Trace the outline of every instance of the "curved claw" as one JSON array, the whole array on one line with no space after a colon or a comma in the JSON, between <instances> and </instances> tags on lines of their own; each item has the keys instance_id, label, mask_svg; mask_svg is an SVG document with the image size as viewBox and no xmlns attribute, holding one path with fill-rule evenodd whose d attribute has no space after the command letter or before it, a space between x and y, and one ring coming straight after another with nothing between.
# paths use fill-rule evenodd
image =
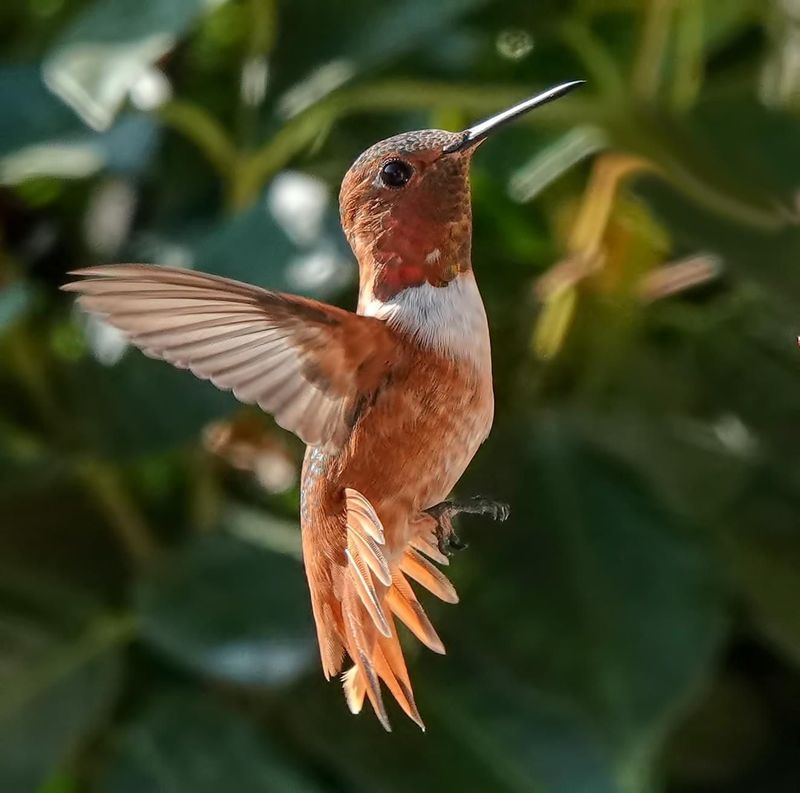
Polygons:
<instances>
[{"instance_id":1,"label":"curved claw","mask_svg":"<svg viewBox=\"0 0 800 793\"><path fill-rule=\"evenodd\" d=\"M508 504L479 496L474 496L469 501L469 507L458 511L467 512L471 514L484 514L488 515L493 519L503 522L508 519L510 512L510 508Z\"/></svg>"},{"instance_id":2,"label":"curved claw","mask_svg":"<svg viewBox=\"0 0 800 793\"><path fill-rule=\"evenodd\" d=\"M467 543L463 542L451 529L449 534L437 531L437 542L440 552L447 556L452 556L454 552L465 550L469 547Z\"/></svg>"},{"instance_id":3,"label":"curved claw","mask_svg":"<svg viewBox=\"0 0 800 793\"><path fill-rule=\"evenodd\" d=\"M461 513L481 515L487 515L493 519L503 522L509 517L510 511L508 504L496 501L480 496L476 496L462 502L452 501L445 501L430 508L426 511L436 522L436 528L435 532L439 551L446 556L451 556L454 551L463 550L468 546L460 540L453 529L452 518Z\"/></svg>"}]
</instances>

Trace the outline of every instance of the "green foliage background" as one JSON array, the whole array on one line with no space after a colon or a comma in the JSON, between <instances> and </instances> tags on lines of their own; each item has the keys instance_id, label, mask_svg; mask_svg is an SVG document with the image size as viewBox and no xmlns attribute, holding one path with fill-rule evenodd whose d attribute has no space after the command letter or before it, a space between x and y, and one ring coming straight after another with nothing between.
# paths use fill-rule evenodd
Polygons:
<instances>
[{"instance_id":1,"label":"green foliage background","mask_svg":"<svg viewBox=\"0 0 800 793\"><path fill-rule=\"evenodd\" d=\"M548 793L787 793L800 790L800 472L799 353L800 13L795 2L735 0L5 0L0 6L0 786L3 793L279 791L502 791ZM337 686L321 680L298 547L296 478L302 449L266 419L241 415L230 397L136 353L78 314L57 288L72 268L103 261L148 260L189 266L354 305L356 272L336 225L336 189L345 170L362 148L395 131L432 126L457 129L555 82L583 77L589 86L504 131L483 147L474 164L475 265L493 328L498 409L496 429L459 489L509 500L513 518L503 526L464 520L470 546L449 568L463 600L458 608L428 604L449 651L444 659L407 644L426 735L394 712L395 733L386 736L372 716L350 717ZM243 439L236 469L229 448L209 443L208 424L231 419ZM686 272L701 283L670 293Z\"/></svg>"}]
</instances>

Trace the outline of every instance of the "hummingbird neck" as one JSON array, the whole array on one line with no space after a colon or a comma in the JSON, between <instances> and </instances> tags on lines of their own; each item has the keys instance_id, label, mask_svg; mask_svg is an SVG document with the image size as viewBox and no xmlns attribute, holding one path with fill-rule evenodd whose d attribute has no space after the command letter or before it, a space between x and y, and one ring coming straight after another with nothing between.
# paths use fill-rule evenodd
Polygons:
<instances>
[{"instance_id":1,"label":"hummingbird neck","mask_svg":"<svg viewBox=\"0 0 800 793\"><path fill-rule=\"evenodd\" d=\"M491 372L488 326L484 308L473 273L469 271L458 274L447 286L437 288L428 283L402 290L386 301L374 296L370 299L362 292L358 313L384 320L397 331L423 348L472 365L482 372Z\"/></svg>"},{"instance_id":2,"label":"hummingbird neck","mask_svg":"<svg viewBox=\"0 0 800 793\"><path fill-rule=\"evenodd\" d=\"M360 303L376 299L385 303L404 290L428 285L435 288L445 288L461 274L471 271L471 221L467 216L456 223L423 223L405 224L390 216L384 219L379 233L363 246L355 245L354 249L359 262L360 278Z\"/></svg>"}]
</instances>

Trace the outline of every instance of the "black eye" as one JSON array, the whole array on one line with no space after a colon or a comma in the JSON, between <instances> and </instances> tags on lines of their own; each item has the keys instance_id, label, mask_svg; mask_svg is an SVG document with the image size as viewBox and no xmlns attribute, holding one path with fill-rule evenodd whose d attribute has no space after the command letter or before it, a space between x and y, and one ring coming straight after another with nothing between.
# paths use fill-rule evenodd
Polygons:
<instances>
[{"instance_id":1,"label":"black eye","mask_svg":"<svg viewBox=\"0 0 800 793\"><path fill-rule=\"evenodd\" d=\"M404 186L411 178L413 174L413 169L411 165L401 160L392 160L383 165L380 172L380 178L382 183L386 186L392 188L399 188Z\"/></svg>"}]
</instances>

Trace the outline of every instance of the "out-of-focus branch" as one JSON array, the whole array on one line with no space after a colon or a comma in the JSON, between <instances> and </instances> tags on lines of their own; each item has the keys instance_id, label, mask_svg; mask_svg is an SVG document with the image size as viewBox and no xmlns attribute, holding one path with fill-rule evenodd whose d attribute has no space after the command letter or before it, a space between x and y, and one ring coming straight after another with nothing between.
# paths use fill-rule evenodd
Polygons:
<instances>
[{"instance_id":1,"label":"out-of-focus branch","mask_svg":"<svg viewBox=\"0 0 800 793\"><path fill-rule=\"evenodd\" d=\"M722 268L720 259L714 255L703 253L665 264L644 275L637 284L636 292L641 301L646 304L678 294L706 283L716 278L720 275Z\"/></svg>"},{"instance_id":2,"label":"out-of-focus branch","mask_svg":"<svg viewBox=\"0 0 800 793\"><path fill-rule=\"evenodd\" d=\"M704 3L693 0L681 0L677 13L675 35L674 79L671 89L671 101L674 108L679 111L684 111L694 103L702 86L704 66L703 34L704 16Z\"/></svg>"},{"instance_id":3,"label":"out-of-focus branch","mask_svg":"<svg viewBox=\"0 0 800 793\"><path fill-rule=\"evenodd\" d=\"M585 67L589 81L603 94L607 101L616 102L624 102L627 91L622 73L612 54L583 22L573 20L561 26L561 37Z\"/></svg>"},{"instance_id":4,"label":"out-of-focus branch","mask_svg":"<svg viewBox=\"0 0 800 793\"><path fill-rule=\"evenodd\" d=\"M108 520L119 541L126 550L131 559L138 563L146 563L152 559L157 549L152 533L137 506L126 490L116 470L110 465L90 458L80 463L77 468L80 478Z\"/></svg>"},{"instance_id":5,"label":"out-of-focus branch","mask_svg":"<svg viewBox=\"0 0 800 793\"><path fill-rule=\"evenodd\" d=\"M642 158L616 152L601 154L595 161L590 179L566 243L567 255L538 279L534 287L536 296L543 304L542 312L534 330L533 348L541 359L552 359L561 348L576 310L578 289L582 282L593 277L615 261L609 258L607 232L621 187L630 177L659 170L652 163ZM720 273L720 261L707 253L685 259L655 267L642 275L633 275L632 293L641 303L648 304L714 279Z\"/></svg>"},{"instance_id":6,"label":"out-of-focus branch","mask_svg":"<svg viewBox=\"0 0 800 793\"><path fill-rule=\"evenodd\" d=\"M644 12L643 26L632 74L632 91L639 100L652 101L657 97L663 76L665 59L669 40L675 0L646 0Z\"/></svg>"},{"instance_id":7,"label":"out-of-focus branch","mask_svg":"<svg viewBox=\"0 0 800 793\"><path fill-rule=\"evenodd\" d=\"M236 148L221 124L202 108L192 103L180 101L171 101L158 109L157 113L163 122L174 129L197 146L224 179L228 176L235 166L237 158Z\"/></svg>"},{"instance_id":8,"label":"out-of-focus branch","mask_svg":"<svg viewBox=\"0 0 800 793\"><path fill-rule=\"evenodd\" d=\"M43 663L34 665L17 678L14 685L5 687L0 715L0 719L11 721L14 713L20 710L41 694L43 690L58 683L79 668L114 647L129 641L134 637L137 629L137 621L132 615L126 614L102 616L90 624L85 632L74 642L45 659Z\"/></svg>"},{"instance_id":9,"label":"out-of-focus branch","mask_svg":"<svg viewBox=\"0 0 800 793\"><path fill-rule=\"evenodd\" d=\"M659 171L654 164L640 157L618 152L608 152L597 158L580 210L567 243L567 248L570 254L574 255L578 254L588 259L597 255L602 237L608 223L620 184L632 175Z\"/></svg>"},{"instance_id":10,"label":"out-of-focus branch","mask_svg":"<svg viewBox=\"0 0 800 793\"><path fill-rule=\"evenodd\" d=\"M654 166L646 160L617 152L608 152L599 156L594 163L591 176L566 244L567 256L555 265L539 279L535 286L536 293L543 304L542 312L535 326L532 345L537 356L545 360L552 359L561 348L572 321L577 301L577 287L579 283L604 266L603 239L621 183L631 175L654 170Z\"/></svg>"}]
</instances>

